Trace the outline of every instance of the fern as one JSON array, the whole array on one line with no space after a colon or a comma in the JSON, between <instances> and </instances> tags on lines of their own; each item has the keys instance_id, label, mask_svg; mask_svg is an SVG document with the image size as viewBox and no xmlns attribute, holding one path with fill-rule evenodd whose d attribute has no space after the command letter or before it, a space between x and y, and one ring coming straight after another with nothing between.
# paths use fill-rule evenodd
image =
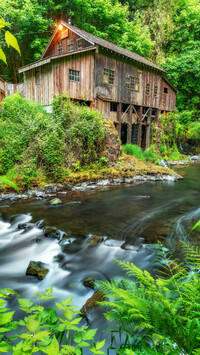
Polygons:
<instances>
[{"instance_id":1,"label":"fern","mask_svg":"<svg viewBox=\"0 0 200 355\"><path fill-rule=\"evenodd\" d=\"M121 261L115 261L126 273L128 277L134 277L135 281L131 281L127 279L120 280L116 279L109 282L101 282L100 287L107 295L112 300L103 302L102 305L111 308L105 315L108 320L116 324L116 332L129 334L129 345L136 354L159 354L159 352L166 354L199 354L200 344L200 286L198 269L200 269L200 249L182 243L182 249L185 257L184 262L179 263L177 260L172 260L172 256L168 253L160 246L155 263L162 267L162 271L157 279L153 278L147 271L143 271L132 263Z\"/></svg>"}]
</instances>

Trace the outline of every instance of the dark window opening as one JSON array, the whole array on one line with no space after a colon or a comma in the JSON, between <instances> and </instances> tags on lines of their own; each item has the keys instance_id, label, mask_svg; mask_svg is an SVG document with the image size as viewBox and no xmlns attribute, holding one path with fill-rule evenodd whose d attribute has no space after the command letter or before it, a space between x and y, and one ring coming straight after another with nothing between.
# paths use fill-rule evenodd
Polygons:
<instances>
[{"instance_id":1,"label":"dark window opening","mask_svg":"<svg viewBox=\"0 0 200 355\"><path fill-rule=\"evenodd\" d=\"M122 112L126 112L127 108L128 110L129 105L127 104L122 104Z\"/></svg>"},{"instance_id":2,"label":"dark window opening","mask_svg":"<svg viewBox=\"0 0 200 355\"><path fill-rule=\"evenodd\" d=\"M156 84L154 87L154 97L157 97L158 91L158 86Z\"/></svg>"},{"instance_id":3,"label":"dark window opening","mask_svg":"<svg viewBox=\"0 0 200 355\"><path fill-rule=\"evenodd\" d=\"M80 82L80 71L73 70L69 69L69 80L71 81Z\"/></svg>"},{"instance_id":4,"label":"dark window opening","mask_svg":"<svg viewBox=\"0 0 200 355\"><path fill-rule=\"evenodd\" d=\"M111 102L110 105L110 111L115 112L117 112L117 103L113 102Z\"/></svg>"},{"instance_id":5,"label":"dark window opening","mask_svg":"<svg viewBox=\"0 0 200 355\"><path fill-rule=\"evenodd\" d=\"M61 54L63 53L63 41L62 40L58 42L58 53Z\"/></svg>"},{"instance_id":6,"label":"dark window opening","mask_svg":"<svg viewBox=\"0 0 200 355\"><path fill-rule=\"evenodd\" d=\"M168 94L166 93L168 93L168 88L166 87L164 87L164 93Z\"/></svg>"},{"instance_id":7,"label":"dark window opening","mask_svg":"<svg viewBox=\"0 0 200 355\"><path fill-rule=\"evenodd\" d=\"M150 83L146 84L146 95L149 95L150 89L150 84L148 84Z\"/></svg>"},{"instance_id":8,"label":"dark window opening","mask_svg":"<svg viewBox=\"0 0 200 355\"><path fill-rule=\"evenodd\" d=\"M142 129L141 140L141 148L144 149L146 148L146 130L147 126L146 125L142 125Z\"/></svg>"},{"instance_id":9,"label":"dark window opening","mask_svg":"<svg viewBox=\"0 0 200 355\"><path fill-rule=\"evenodd\" d=\"M123 145L127 143L127 124L123 123L121 125L121 141Z\"/></svg>"},{"instance_id":10,"label":"dark window opening","mask_svg":"<svg viewBox=\"0 0 200 355\"><path fill-rule=\"evenodd\" d=\"M35 80L37 85L41 84L40 83L40 70L41 69L37 68L35 70Z\"/></svg>"},{"instance_id":11,"label":"dark window opening","mask_svg":"<svg viewBox=\"0 0 200 355\"><path fill-rule=\"evenodd\" d=\"M106 84L113 84L114 82L114 76L115 72L114 71L110 69L104 68L103 77L103 82Z\"/></svg>"},{"instance_id":12,"label":"dark window opening","mask_svg":"<svg viewBox=\"0 0 200 355\"><path fill-rule=\"evenodd\" d=\"M137 146L138 134L138 124L133 124L132 127L132 133L131 142L132 144L136 144Z\"/></svg>"}]
</instances>

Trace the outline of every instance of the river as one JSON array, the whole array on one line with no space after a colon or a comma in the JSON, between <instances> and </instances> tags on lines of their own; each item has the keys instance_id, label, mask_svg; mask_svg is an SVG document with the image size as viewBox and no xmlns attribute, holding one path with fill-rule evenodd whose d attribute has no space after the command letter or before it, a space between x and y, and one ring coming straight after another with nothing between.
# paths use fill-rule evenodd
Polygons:
<instances>
[{"instance_id":1,"label":"river","mask_svg":"<svg viewBox=\"0 0 200 355\"><path fill-rule=\"evenodd\" d=\"M64 204L54 207L46 200L36 200L20 201L12 204L9 208L1 206L0 232L0 264L0 286L17 290L24 297L31 297L34 292L43 291L52 285L54 290L54 295L61 299L73 295L73 304L80 308L94 291L83 285L83 279L90 277L96 279L105 280L115 276L121 276L121 270L114 264L113 259L126 260L134 263L143 269L153 271L153 254L154 246L160 241L173 252L179 250L178 240L190 241L194 244L198 244L200 240L200 232L193 232L188 238L188 231L200 218L200 184L199 180L200 172L200 164L194 164L190 166L181 167L177 171L185 178L177 182L151 182L130 186L107 187L100 191L96 191L77 193L69 193L59 196ZM50 270L44 280L40 281L30 276L26 276L26 269L30 260L45 262ZM46 225L55 226L69 236L59 243L55 240L44 237L42 229L38 228L38 224L42 219ZM104 241L96 245L91 245L91 235L104 236ZM31 222L30 229L26 231L18 229L18 223Z\"/></svg>"}]
</instances>

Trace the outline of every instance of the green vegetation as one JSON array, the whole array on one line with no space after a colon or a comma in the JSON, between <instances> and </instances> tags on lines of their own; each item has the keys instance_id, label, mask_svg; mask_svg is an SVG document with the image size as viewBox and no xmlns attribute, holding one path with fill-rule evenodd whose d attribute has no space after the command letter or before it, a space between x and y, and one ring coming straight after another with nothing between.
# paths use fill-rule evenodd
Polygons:
<instances>
[{"instance_id":1,"label":"green vegetation","mask_svg":"<svg viewBox=\"0 0 200 355\"><path fill-rule=\"evenodd\" d=\"M159 355L163 354L176 355L184 354L193 355L199 354L200 348L199 325L200 309L199 278L200 258L200 249L182 243L182 262L173 259L160 244L157 250L155 261L158 268L156 277L152 277L146 270L142 271L132 263L121 261L115 261L127 274L128 278L115 279L105 282L98 282L97 286L102 294L108 297L102 301L97 302L106 307L106 319L112 323L112 328L104 331L111 333L111 339L107 347L107 354L114 350L116 354L138 355L142 354L151 355ZM96 330L81 325L80 313L71 306L72 298L64 300L60 303L56 302L54 308L48 308L40 302L39 306L28 299L21 298L13 291L4 288L0 293L0 349L1 353L11 352L15 355L39 353L52 355L73 354L80 355L85 353L84 348L94 354L105 354L102 350L105 344L104 340L94 342ZM34 295L44 302L54 298L51 287L42 294L38 293ZM18 308L14 311L9 308L9 297L18 298ZM199 221L193 228L199 228ZM26 312L24 317L20 311ZM134 277L134 281L129 280Z\"/></svg>"},{"instance_id":2,"label":"green vegetation","mask_svg":"<svg viewBox=\"0 0 200 355\"><path fill-rule=\"evenodd\" d=\"M131 144L127 144L123 146L123 153L126 154L131 155L143 161L155 162L155 161L159 159L159 155L156 154L152 148L151 146L149 150L143 150L139 147L137 145Z\"/></svg>"},{"instance_id":3,"label":"green vegetation","mask_svg":"<svg viewBox=\"0 0 200 355\"><path fill-rule=\"evenodd\" d=\"M72 24L85 30L135 52L155 62L168 72L167 76L178 89L177 105L180 110L200 110L200 80L199 42L200 26L199 22L200 14L200 0L151 0L147 1L141 0L134 1L130 0L104 0L84 0L58 1L36 0L32 2L25 0L0 0L1 13L6 22L13 23L12 27L6 24L6 30L11 28L11 32L15 35L21 48L22 56L13 57L13 50L5 45L3 32L0 36L0 44L5 53L10 66L1 65L0 76L9 82L16 82L22 79L18 72L18 68L39 59L47 44L59 19L66 20L71 17Z\"/></svg>"},{"instance_id":4,"label":"green vegetation","mask_svg":"<svg viewBox=\"0 0 200 355\"><path fill-rule=\"evenodd\" d=\"M43 184L46 180L56 182L62 180L72 172L79 172L83 167L87 168L93 164L100 168L105 166L111 162L117 161L121 153L120 148L120 142L114 127L111 122L106 121L98 111L76 104L69 100L67 96L56 96L53 102L53 115L48 115L42 106L31 101L26 100L17 93L12 96L7 97L2 104L0 108L0 174L6 174L9 179L20 185L26 186L37 184ZM115 148L115 154L109 152L111 145Z\"/></svg>"},{"instance_id":5,"label":"green vegetation","mask_svg":"<svg viewBox=\"0 0 200 355\"><path fill-rule=\"evenodd\" d=\"M66 354L70 355L74 354L79 355L83 354L83 349L89 347L90 353L95 355L100 354L105 354L100 350L104 345L105 341L94 342L94 337L96 333L97 329L88 329L88 326L81 326L80 322L82 318L77 316L81 313L77 311L70 305L72 300L71 298L63 300L61 303L55 302L55 308L45 308L41 303L35 304L28 299L20 298L15 291L4 289L0 291L0 353L6 353L10 352L14 355L31 354L40 352L41 354L56 355ZM47 301L54 298L52 295L52 286L42 294L35 294L40 300ZM7 302L10 296L18 299L18 311L11 311L8 307ZM25 316L18 321L16 320L19 310L25 312ZM12 333L14 330L14 336Z\"/></svg>"},{"instance_id":6,"label":"green vegetation","mask_svg":"<svg viewBox=\"0 0 200 355\"><path fill-rule=\"evenodd\" d=\"M134 277L134 282L129 279L115 279L110 282L101 282L101 288L110 298L110 300L100 303L111 309L106 314L107 319L115 323L117 328L112 331L113 335L111 348L115 348L115 341L118 336L124 335L124 341L120 349L119 354L123 353L122 349L130 349L135 351L134 354L168 354L172 355L189 354L199 354L200 348L199 327L200 307L199 282L200 250L185 244L182 244L184 262L172 261L172 257L166 254L161 246L157 255L157 263L160 268L160 276L155 278L150 275L146 270L142 271L133 264L120 261L116 261L121 268L126 271L129 278Z\"/></svg>"}]
</instances>

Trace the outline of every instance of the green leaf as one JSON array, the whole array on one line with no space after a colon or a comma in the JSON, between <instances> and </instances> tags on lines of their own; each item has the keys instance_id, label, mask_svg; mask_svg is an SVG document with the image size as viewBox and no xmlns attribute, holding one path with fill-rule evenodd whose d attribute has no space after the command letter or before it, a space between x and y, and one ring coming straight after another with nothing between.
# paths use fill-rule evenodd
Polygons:
<instances>
[{"instance_id":1,"label":"green leaf","mask_svg":"<svg viewBox=\"0 0 200 355\"><path fill-rule=\"evenodd\" d=\"M15 185L17 184L15 184L4 176L0 176L0 182L4 184L12 187L19 193L19 190L17 186ZM1 58L1 47L0 49L0 60Z\"/></svg>"},{"instance_id":2,"label":"green leaf","mask_svg":"<svg viewBox=\"0 0 200 355\"><path fill-rule=\"evenodd\" d=\"M45 352L49 355L57 355L59 352L59 344L56 338L55 339L55 335L50 345L46 348Z\"/></svg>"},{"instance_id":3,"label":"green leaf","mask_svg":"<svg viewBox=\"0 0 200 355\"><path fill-rule=\"evenodd\" d=\"M20 306L20 308L30 308L33 304L33 302L32 302L28 299L19 298L18 301L18 302Z\"/></svg>"},{"instance_id":4,"label":"green leaf","mask_svg":"<svg viewBox=\"0 0 200 355\"><path fill-rule=\"evenodd\" d=\"M102 348L105 344L105 340L104 340L100 342L97 342L96 345L96 349L98 350Z\"/></svg>"},{"instance_id":5,"label":"green leaf","mask_svg":"<svg viewBox=\"0 0 200 355\"><path fill-rule=\"evenodd\" d=\"M82 340L82 336L78 333L77 332L74 336L73 340L75 341L73 342L80 343Z\"/></svg>"},{"instance_id":6,"label":"green leaf","mask_svg":"<svg viewBox=\"0 0 200 355\"><path fill-rule=\"evenodd\" d=\"M82 339L85 340L92 340L96 334L97 330L98 329L91 329L82 333Z\"/></svg>"},{"instance_id":7,"label":"green leaf","mask_svg":"<svg viewBox=\"0 0 200 355\"><path fill-rule=\"evenodd\" d=\"M0 19L0 28L4 28L6 24L4 20L1 18Z\"/></svg>"},{"instance_id":8,"label":"green leaf","mask_svg":"<svg viewBox=\"0 0 200 355\"><path fill-rule=\"evenodd\" d=\"M9 312L7 313L1 313L0 316L0 325L3 325L8 323L12 321L13 316L15 312Z\"/></svg>"},{"instance_id":9,"label":"green leaf","mask_svg":"<svg viewBox=\"0 0 200 355\"><path fill-rule=\"evenodd\" d=\"M192 228L190 232L191 232L196 229L198 229L199 231L200 227L200 219Z\"/></svg>"},{"instance_id":10,"label":"green leaf","mask_svg":"<svg viewBox=\"0 0 200 355\"><path fill-rule=\"evenodd\" d=\"M45 289L45 294L46 296L50 296L51 295L53 291L53 287L51 285L50 288L46 290Z\"/></svg>"},{"instance_id":11,"label":"green leaf","mask_svg":"<svg viewBox=\"0 0 200 355\"><path fill-rule=\"evenodd\" d=\"M19 54L21 55L20 49L16 38L8 31L6 31L5 34L5 39L8 46L8 47L11 46L18 51Z\"/></svg>"},{"instance_id":12,"label":"green leaf","mask_svg":"<svg viewBox=\"0 0 200 355\"><path fill-rule=\"evenodd\" d=\"M34 333L37 329L39 327L40 323L38 320L34 319L34 316L30 316L26 325L27 329L31 332Z\"/></svg>"},{"instance_id":13,"label":"green leaf","mask_svg":"<svg viewBox=\"0 0 200 355\"><path fill-rule=\"evenodd\" d=\"M64 313L65 317L69 320L73 320L72 319L74 315L74 313L71 309L67 308L67 310L66 308Z\"/></svg>"},{"instance_id":14,"label":"green leaf","mask_svg":"<svg viewBox=\"0 0 200 355\"><path fill-rule=\"evenodd\" d=\"M0 343L0 353L6 353L12 350L12 346L4 341L3 341L1 342Z\"/></svg>"},{"instance_id":15,"label":"green leaf","mask_svg":"<svg viewBox=\"0 0 200 355\"><path fill-rule=\"evenodd\" d=\"M68 306L72 301L72 297L69 298L64 300L62 300L62 304L65 306Z\"/></svg>"},{"instance_id":16,"label":"green leaf","mask_svg":"<svg viewBox=\"0 0 200 355\"><path fill-rule=\"evenodd\" d=\"M7 64L6 57L2 49L0 47L0 60L1 60L6 64Z\"/></svg>"}]
</instances>

